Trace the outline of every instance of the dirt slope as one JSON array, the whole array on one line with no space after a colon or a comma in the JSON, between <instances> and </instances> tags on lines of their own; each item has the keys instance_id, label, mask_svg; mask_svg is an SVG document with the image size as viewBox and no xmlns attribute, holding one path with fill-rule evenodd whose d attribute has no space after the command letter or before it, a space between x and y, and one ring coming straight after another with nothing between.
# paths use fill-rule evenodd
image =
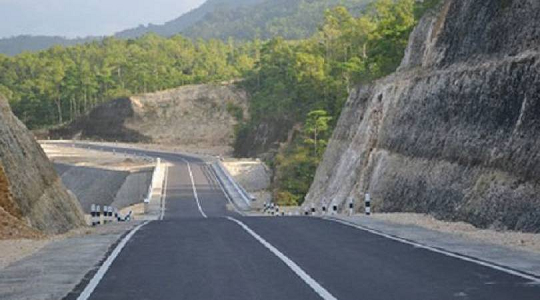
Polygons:
<instances>
[{"instance_id":1,"label":"dirt slope","mask_svg":"<svg viewBox=\"0 0 540 300\"><path fill-rule=\"evenodd\" d=\"M119 99L106 103L96 108L86 116L65 127L50 132L51 138L78 139L90 139L127 142L141 142L180 146L187 145L201 148L218 147L230 148L234 135L234 126L238 123L238 119L246 117L248 104L248 98L246 93L233 85L193 85L165 91Z\"/></svg>"}]
</instances>

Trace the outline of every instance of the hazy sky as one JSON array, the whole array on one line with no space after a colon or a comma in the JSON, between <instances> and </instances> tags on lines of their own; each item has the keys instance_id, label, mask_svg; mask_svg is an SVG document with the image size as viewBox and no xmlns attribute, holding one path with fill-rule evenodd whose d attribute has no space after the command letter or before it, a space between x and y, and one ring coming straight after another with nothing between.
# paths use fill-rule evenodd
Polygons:
<instances>
[{"instance_id":1,"label":"hazy sky","mask_svg":"<svg viewBox=\"0 0 540 300\"><path fill-rule=\"evenodd\" d=\"M56 35L70 37L93 35L107 35L142 24L146 25L149 23L160 24L173 19L203 3L206 0L0 0L0 37L6 37L23 34L42 35Z\"/></svg>"}]
</instances>

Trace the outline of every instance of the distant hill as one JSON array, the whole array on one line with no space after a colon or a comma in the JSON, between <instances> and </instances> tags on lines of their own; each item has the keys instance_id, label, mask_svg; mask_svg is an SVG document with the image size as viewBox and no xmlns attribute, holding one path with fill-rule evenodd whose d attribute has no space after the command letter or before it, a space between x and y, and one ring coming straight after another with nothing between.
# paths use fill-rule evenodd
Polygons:
<instances>
[{"instance_id":1,"label":"distant hill","mask_svg":"<svg viewBox=\"0 0 540 300\"><path fill-rule=\"evenodd\" d=\"M241 40L257 38L266 39L279 35L287 39L295 39L308 37L316 31L317 27L323 20L325 10L342 4L355 14L361 11L365 5L374 0L208 0L199 7L185 14L178 18L160 25L152 24L122 31L113 36L120 38L136 38L149 33L154 33L167 37L180 34L193 38L199 38L208 39L213 38L226 40L230 37ZM55 45L68 46L101 39L101 37L93 37L74 39L68 39L60 37L34 36L20 36L11 38L0 39L0 54L15 55L25 51L37 51L46 49Z\"/></svg>"},{"instance_id":2,"label":"distant hill","mask_svg":"<svg viewBox=\"0 0 540 300\"><path fill-rule=\"evenodd\" d=\"M27 50L33 52L47 49L55 45L68 46L89 42L100 39L100 37L90 37L74 39L68 39L56 36L35 36L24 35L15 37L0 39L0 53L8 55L16 55Z\"/></svg>"},{"instance_id":3,"label":"distant hill","mask_svg":"<svg viewBox=\"0 0 540 300\"><path fill-rule=\"evenodd\" d=\"M281 36L287 39L297 39L309 37L317 30L317 26L323 22L325 10L340 5L347 7L355 15L362 11L368 3L374 0L266 0L254 5L230 9L222 8L214 10L192 26L182 31L187 37L208 39L213 38L225 40L230 37L241 40L256 38L267 39L277 36Z\"/></svg>"},{"instance_id":4,"label":"distant hill","mask_svg":"<svg viewBox=\"0 0 540 300\"><path fill-rule=\"evenodd\" d=\"M147 26L142 25L136 28L126 30L115 34L116 37L123 38L135 38L148 33L156 33L162 36L171 36L179 33L192 26L202 19L208 14L218 11L225 10L223 11L233 10L241 7L252 6L266 0L208 0L197 8L177 18L162 25L157 25L151 24Z\"/></svg>"}]
</instances>

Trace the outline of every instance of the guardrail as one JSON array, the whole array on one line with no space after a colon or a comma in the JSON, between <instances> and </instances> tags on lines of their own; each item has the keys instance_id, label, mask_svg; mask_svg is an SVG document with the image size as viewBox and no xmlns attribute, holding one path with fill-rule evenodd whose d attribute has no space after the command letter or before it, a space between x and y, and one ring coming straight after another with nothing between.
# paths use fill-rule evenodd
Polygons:
<instances>
[{"instance_id":1,"label":"guardrail","mask_svg":"<svg viewBox=\"0 0 540 300\"><path fill-rule=\"evenodd\" d=\"M229 186L233 188L245 204L248 210L251 206L251 202L256 200L256 198L250 194L241 186L234 180L228 171L223 165L221 161L218 161L212 164L217 174L218 180L222 181L222 183L226 190ZM223 182L222 179L226 179L226 182ZM230 198L235 198L234 196Z\"/></svg>"}]
</instances>

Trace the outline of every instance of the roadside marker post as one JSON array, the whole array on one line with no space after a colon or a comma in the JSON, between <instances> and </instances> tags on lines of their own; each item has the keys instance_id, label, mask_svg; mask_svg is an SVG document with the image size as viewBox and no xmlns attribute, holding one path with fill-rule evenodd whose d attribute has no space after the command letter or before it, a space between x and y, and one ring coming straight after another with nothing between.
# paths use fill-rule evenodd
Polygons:
<instances>
[{"instance_id":1,"label":"roadside marker post","mask_svg":"<svg viewBox=\"0 0 540 300\"><path fill-rule=\"evenodd\" d=\"M322 213L320 214L324 214L322 215L326 214L326 207L324 204L322 207Z\"/></svg>"},{"instance_id":2,"label":"roadside marker post","mask_svg":"<svg viewBox=\"0 0 540 300\"><path fill-rule=\"evenodd\" d=\"M97 205L96 208L96 225L100 225L101 223L101 211L100 211L101 209L99 205Z\"/></svg>"},{"instance_id":3,"label":"roadside marker post","mask_svg":"<svg viewBox=\"0 0 540 300\"><path fill-rule=\"evenodd\" d=\"M109 222L113 222L114 221L113 216L113 209L110 205L108 209Z\"/></svg>"},{"instance_id":4,"label":"roadside marker post","mask_svg":"<svg viewBox=\"0 0 540 300\"><path fill-rule=\"evenodd\" d=\"M315 215L316 213L316 209L314 205L312 203L311 207L311 211L312 215Z\"/></svg>"},{"instance_id":5,"label":"roadside marker post","mask_svg":"<svg viewBox=\"0 0 540 300\"><path fill-rule=\"evenodd\" d=\"M333 210L332 214L337 214L337 205L333 205Z\"/></svg>"},{"instance_id":6,"label":"roadside marker post","mask_svg":"<svg viewBox=\"0 0 540 300\"><path fill-rule=\"evenodd\" d=\"M97 225L96 222L96 208L95 204L92 204L91 207L91 222L92 226L96 226Z\"/></svg>"},{"instance_id":7,"label":"roadside marker post","mask_svg":"<svg viewBox=\"0 0 540 300\"><path fill-rule=\"evenodd\" d=\"M103 206L103 224L107 224L108 222L108 208L107 206Z\"/></svg>"},{"instance_id":8,"label":"roadside marker post","mask_svg":"<svg viewBox=\"0 0 540 300\"><path fill-rule=\"evenodd\" d=\"M371 198L369 193L366 193L365 196L365 214L367 215L371 215Z\"/></svg>"},{"instance_id":9,"label":"roadside marker post","mask_svg":"<svg viewBox=\"0 0 540 300\"><path fill-rule=\"evenodd\" d=\"M349 205L349 215L352 216L354 212L354 205L353 200L350 200Z\"/></svg>"}]
</instances>

